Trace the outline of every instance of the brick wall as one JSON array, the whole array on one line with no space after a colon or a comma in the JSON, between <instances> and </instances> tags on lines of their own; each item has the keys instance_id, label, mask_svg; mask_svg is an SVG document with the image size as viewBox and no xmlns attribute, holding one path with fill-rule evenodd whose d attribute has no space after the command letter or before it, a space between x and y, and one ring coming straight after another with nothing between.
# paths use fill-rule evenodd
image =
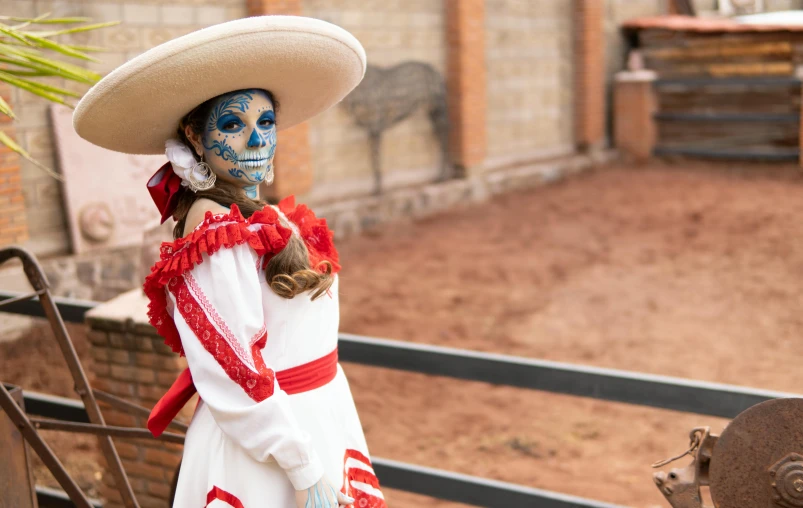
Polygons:
<instances>
[{"instance_id":1,"label":"brick wall","mask_svg":"<svg viewBox=\"0 0 803 508\"><path fill-rule=\"evenodd\" d=\"M571 153L574 148L573 119L572 5L571 1L535 0L524 2L513 0L486 0L486 30L488 153L487 167L493 168L553 155Z\"/></svg>"},{"instance_id":2,"label":"brick wall","mask_svg":"<svg viewBox=\"0 0 803 508\"><path fill-rule=\"evenodd\" d=\"M91 374L95 377L90 381L93 387L148 408L152 407L169 388L186 365L186 360L171 351L145 319L146 300L139 290L134 290L92 310L87 317L92 358ZM137 499L143 508L167 508L171 482L182 455L182 446L149 439L129 439L115 438L114 442ZM101 407L106 424L145 428L145 419L106 407ZM118 490L110 473L105 473L101 490L105 508L122 508L122 504ZM188 421L195 406L192 400L180 415L181 419Z\"/></svg>"},{"instance_id":3,"label":"brick wall","mask_svg":"<svg viewBox=\"0 0 803 508\"><path fill-rule=\"evenodd\" d=\"M669 0L605 0L604 28L605 53L604 57L605 65L605 98L606 138L611 139L613 130L613 85L615 73L626 68L626 46L624 38L619 29L622 22L636 17L658 15L667 12Z\"/></svg>"},{"instance_id":4,"label":"brick wall","mask_svg":"<svg viewBox=\"0 0 803 508\"><path fill-rule=\"evenodd\" d=\"M487 152L487 110L486 106L487 84L485 53L485 0L446 0L447 22L448 64L447 86L450 121L450 147L453 161L465 176L481 171Z\"/></svg>"},{"instance_id":5,"label":"brick wall","mask_svg":"<svg viewBox=\"0 0 803 508\"><path fill-rule=\"evenodd\" d=\"M15 244L21 244L27 240L29 235L22 184L20 168L20 156L3 145L0 145L0 247ZM18 139L16 131L10 118L0 114L0 129L14 140ZM0 96L15 109L11 98L12 92L9 86L5 84L0 84Z\"/></svg>"},{"instance_id":6,"label":"brick wall","mask_svg":"<svg viewBox=\"0 0 803 508\"><path fill-rule=\"evenodd\" d=\"M574 0L574 96L575 144L582 149L598 147L603 143L605 135L605 105L605 90L604 59L605 51L603 31L604 19L604 0Z\"/></svg>"}]
</instances>

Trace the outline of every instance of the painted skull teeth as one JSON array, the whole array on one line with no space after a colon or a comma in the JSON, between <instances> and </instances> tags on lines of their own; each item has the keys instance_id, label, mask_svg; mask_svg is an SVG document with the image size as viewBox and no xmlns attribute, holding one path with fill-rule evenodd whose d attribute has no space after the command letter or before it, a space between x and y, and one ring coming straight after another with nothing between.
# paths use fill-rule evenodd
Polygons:
<instances>
[{"instance_id":1,"label":"painted skull teeth","mask_svg":"<svg viewBox=\"0 0 803 508\"><path fill-rule=\"evenodd\" d=\"M261 159L259 160L255 160L239 161L238 164L241 168L247 168L251 169L255 168L259 168L267 164L267 159Z\"/></svg>"},{"instance_id":2,"label":"painted skull teeth","mask_svg":"<svg viewBox=\"0 0 803 508\"><path fill-rule=\"evenodd\" d=\"M238 157L237 164L242 169L255 169L263 167L269 162L269 150L260 150L258 151L247 152Z\"/></svg>"}]
</instances>

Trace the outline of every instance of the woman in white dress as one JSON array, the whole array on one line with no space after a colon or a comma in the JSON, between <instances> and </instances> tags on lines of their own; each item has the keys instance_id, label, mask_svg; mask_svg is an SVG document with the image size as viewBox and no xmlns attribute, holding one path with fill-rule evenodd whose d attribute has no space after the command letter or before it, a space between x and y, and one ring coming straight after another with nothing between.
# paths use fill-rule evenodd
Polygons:
<instances>
[{"instance_id":1,"label":"woman in white dress","mask_svg":"<svg viewBox=\"0 0 803 508\"><path fill-rule=\"evenodd\" d=\"M351 34L329 23L302 17L266 16L233 21L198 31L153 48L113 71L88 92L75 109L74 124L79 135L100 146L125 153L165 153L169 161L148 181L148 188L164 219L175 218L174 242L162 244L161 257L144 283L151 322L175 351L186 356L189 367L154 408L148 426L157 436L197 390L200 399L187 433L174 504L178 508L226 507L245 508L331 507L351 505L362 508L386 506L370 461L367 446L346 378L337 361L338 305L338 257L327 222L289 196L273 207L258 198L258 185L272 182L277 129L300 123L337 103L360 82L365 70L365 53Z\"/></svg>"}]
</instances>

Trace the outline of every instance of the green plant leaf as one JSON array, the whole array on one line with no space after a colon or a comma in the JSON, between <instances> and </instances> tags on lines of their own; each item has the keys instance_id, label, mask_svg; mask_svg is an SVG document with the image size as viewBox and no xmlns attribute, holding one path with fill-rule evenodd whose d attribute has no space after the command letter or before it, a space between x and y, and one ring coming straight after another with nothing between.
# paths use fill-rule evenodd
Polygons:
<instances>
[{"instance_id":1,"label":"green plant leaf","mask_svg":"<svg viewBox=\"0 0 803 508\"><path fill-rule=\"evenodd\" d=\"M24 34L21 34L12 28L8 27L4 25L0 24L0 33L4 34L17 40L28 46L32 45L32 43L28 41Z\"/></svg>"},{"instance_id":2,"label":"green plant leaf","mask_svg":"<svg viewBox=\"0 0 803 508\"><path fill-rule=\"evenodd\" d=\"M26 33L26 37L36 43L39 47L52 50L62 54L83 60L90 61L97 63L100 61L81 52L70 49L69 47L43 37L29 33Z\"/></svg>"},{"instance_id":3,"label":"green plant leaf","mask_svg":"<svg viewBox=\"0 0 803 508\"><path fill-rule=\"evenodd\" d=\"M53 18L48 19L32 18L4 17L0 17L0 19L6 19L17 22L26 22L34 24L68 24L90 22L93 18L85 17L75 17Z\"/></svg>"},{"instance_id":4,"label":"green plant leaf","mask_svg":"<svg viewBox=\"0 0 803 508\"><path fill-rule=\"evenodd\" d=\"M15 76L40 77L52 77L54 74L45 72L37 71L26 71L14 70L5 68L0 70L4 72L11 74Z\"/></svg>"},{"instance_id":5,"label":"green plant leaf","mask_svg":"<svg viewBox=\"0 0 803 508\"><path fill-rule=\"evenodd\" d=\"M92 46L72 45L64 45L77 51L90 52L103 52L108 51L106 48L97 46Z\"/></svg>"},{"instance_id":6,"label":"green plant leaf","mask_svg":"<svg viewBox=\"0 0 803 508\"><path fill-rule=\"evenodd\" d=\"M16 116L13 111L9 104L1 97L0 98L0 113L2 113L6 115L12 119L16 119Z\"/></svg>"},{"instance_id":7,"label":"green plant leaf","mask_svg":"<svg viewBox=\"0 0 803 508\"><path fill-rule=\"evenodd\" d=\"M13 27L16 29L20 29L28 26L33 23L37 23L42 20L46 19L52 13L48 12L34 18L20 18L26 21Z\"/></svg>"},{"instance_id":8,"label":"green plant leaf","mask_svg":"<svg viewBox=\"0 0 803 508\"><path fill-rule=\"evenodd\" d=\"M59 174L43 165L31 157L31 155L21 147L3 131L0 131L0 142L30 162L56 179L63 182L64 178Z\"/></svg>"},{"instance_id":9,"label":"green plant leaf","mask_svg":"<svg viewBox=\"0 0 803 508\"><path fill-rule=\"evenodd\" d=\"M31 69L43 76L56 76L80 82L87 82L86 80L74 78L76 77L68 73L59 72L59 71L51 66L47 66L34 62L17 58L0 57L0 63L4 63L26 69ZM20 71L15 71L9 68L1 69L11 73ZM87 83L92 85L92 80Z\"/></svg>"},{"instance_id":10,"label":"green plant leaf","mask_svg":"<svg viewBox=\"0 0 803 508\"><path fill-rule=\"evenodd\" d=\"M63 98L47 90L37 83L30 82L13 76L4 72L0 71L0 80L39 96L53 102L65 105L70 106Z\"/></svg>"},{"instance_id":11,"label":"green plant leaf","mask_svg":"<svg viewBox=\"0 0 803 508\"><path fill-rule=\"evenodd\" d=\"M101 78L101 75L78 66L67 63L54 60L44 57L35 51L28 50L23 48L13 48L0 44L0 54L4 54L30 61L37 63L46 68L41 70L51 69L57 74L68 79L89 84L93 84Z\"/></svg>"},{"instance_id":12,"label":"green plant leaf","mask_svg":"<svg viewBox=\"0 0 803 508\"><path fill-rule=\"evenodd\" d=\"M0 62L3 62L19 66L19 67L33 69L44 73L48 76L55 76L86 84L93 84L97 81L85 76L69 72L52 66L30 61L19 61L12 59L0 57Z\"/></svg>"},{"instance_id":13,"label":"green plant leaf","mask_svg":"<svg viewBox=\"0 0 803 508\"><path fill-rule=\"evenodd\" d=\"M44 91L58 94L73 97L80 98L81 94L76 92L59 87L54 86L34 81L18 78L19 81L40 89ZM0 70L0 76L4 74L9 74L4 70Z\"/></svg>"},{"instance_id":14,"label":"green plant leaf","mask_svg":"<svg viewBox=\"0 0 803 508\"><path fill-rule=\"evenodd\" d=\"M47 34L48 37L56 35L60 35L87 31L119 25L122 22L118 21L112 21L110 22L106 22L100 23L81 26L62 30L54 31L42 32Z\"/></svg>"}]
</instances>

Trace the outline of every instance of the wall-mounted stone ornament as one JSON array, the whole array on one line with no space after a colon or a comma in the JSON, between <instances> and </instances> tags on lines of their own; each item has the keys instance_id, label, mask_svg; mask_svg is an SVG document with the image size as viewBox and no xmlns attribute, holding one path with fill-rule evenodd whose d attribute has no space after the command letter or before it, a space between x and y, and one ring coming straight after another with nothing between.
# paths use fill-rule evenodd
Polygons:
<instances>
[{"instance_id":1,"label":"wall-mounted stone ornament","mask_svg":"<svg viewBox=\"0 0 803 508\"><path fill-rule=\"evenodd\" d=\"M80 138L72 127L72 109L55 104L51 109L52 124L56 145L59 168L64 178L63 188L66 213L70 230L73 253L77 254L105 249L137 245L141 243L145 225L160 217L146 188L147 179L166 161L165 155L134 155L115 152L94 145Z\"/></svg>"},{"instance_id":2,"label":"wall-mounted stone ornament","mask_svg":"<svg viewBox=\"0 0 803 508\"><path fill-rule=\"evenodd\" d=\"M82 206L78 213L78 220L80 231L84 238L92 242L98 243L107 241L114 234L115 223L113 213L106 202L98 202L88 203Z\"/></svg>"}]
</instances>

